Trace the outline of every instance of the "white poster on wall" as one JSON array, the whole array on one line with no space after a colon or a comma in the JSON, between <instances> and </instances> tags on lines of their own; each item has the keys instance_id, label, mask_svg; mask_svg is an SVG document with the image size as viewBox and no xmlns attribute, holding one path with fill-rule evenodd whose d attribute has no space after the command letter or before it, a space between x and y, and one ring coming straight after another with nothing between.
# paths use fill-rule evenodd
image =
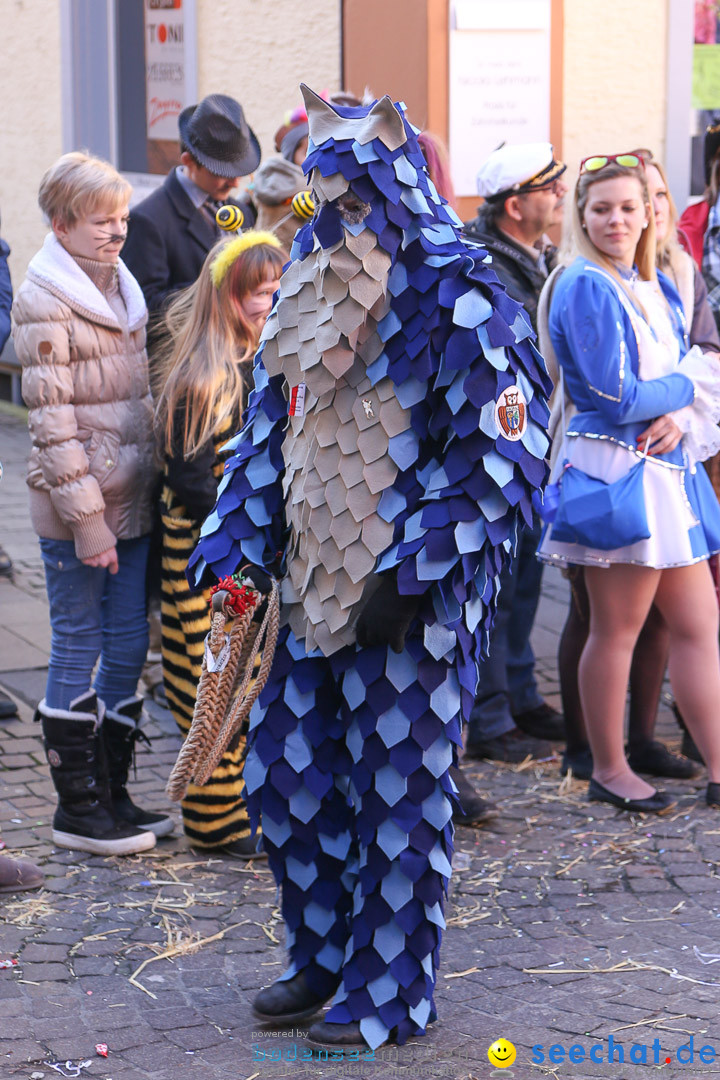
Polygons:
<instances>
[{"instance_id":1,"label":"white poster on wall","mask_svg":"<svg viewBox=\"0 0 720 1080\"><path fill-rule=\"evenodd\" d=\"M186 12L186 0L145 0L145 52L146 66L147 138L153 140L178 140L178 116L187 103Z\"/></svg>"},{"instance_id":2,"label":"white poster on wall","mask_svg":"<svg viewBox=\"0 0 720 1080\"><path fill-rule=\"evenodd\" d=\"M453 0L450 6L449 94L449 146L452 177L457 196L476 195L475 177L480 166L490 153L502 143L549 141L550 121L550 0Z\"/></svg>"}]
</instances>

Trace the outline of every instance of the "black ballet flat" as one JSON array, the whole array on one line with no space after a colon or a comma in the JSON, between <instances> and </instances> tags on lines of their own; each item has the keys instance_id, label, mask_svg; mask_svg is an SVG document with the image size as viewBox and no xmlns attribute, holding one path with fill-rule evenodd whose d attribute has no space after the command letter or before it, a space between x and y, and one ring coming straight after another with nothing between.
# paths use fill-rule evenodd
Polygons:
<instances>
[{"instance_id":1,"label":"black ballet flat","mask_svg":"<svg viewBox=\"0 0 720 1080\"><path fill-rule=\"evenodd\" d=\"M676 800L666 792L656 790L653 795L646 798L636 799L626 798L618 795L603 786L592 777L589 782L588 795L589 801L606 802L620 809L630 812L651 812L661 814L668 812L676 805ZM720 808L720 784L718 784L718 804Z\"/></svg>"},{"instance_id":2,"label":"black ballet flat","mask_svg":"<svg viewBox=\"0 0 720 1080\"><path fill-rule=\"evenodd\" d=\"M706 802L709 807L716 809L720 809L720 783L716 782L709 782L706 791Z\"/></svg>"}]
</instances>

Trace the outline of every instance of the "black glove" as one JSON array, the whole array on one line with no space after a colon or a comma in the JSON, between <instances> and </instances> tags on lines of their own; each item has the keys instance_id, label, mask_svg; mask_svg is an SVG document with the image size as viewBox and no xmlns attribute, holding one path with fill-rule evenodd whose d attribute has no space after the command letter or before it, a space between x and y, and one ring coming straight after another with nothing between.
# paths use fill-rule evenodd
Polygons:
<instances>
[{"instance_id":1,"label":"black glove","mask_svg":"<svg viewBox=\"0 0 720 1080\"><path fill-rule=\"evenodd\" d=\"M399 594L396 575L381 576L379 586L366 603L361 612L356 625L356 636L358 644L363 647L375 645L390 645L395 653L402 653L406 635L409 627L419 610L422 598L420 595Z\"/></svg>"},{"instance_id":2,"label":"black glove","mask_svg":"<svg viewBox=\"0 0 720 1080\"><path fill-rule=\"evenodd\" d=\"M246 564L241 568L240 573L246 578L248 583L264 596L267 597L270 593L272 589L273 577L264 570L251 564Z\"/></svg>"},{"instance_id":3,"label":"black glove","mask_svg":"<svg viewBox=\"0 0 720 1080\"><path fill-rule=\"evenodd\" d=\"M248 585L256 589L261 595L261 599L253 615L253 622L261 623L267 611L268 599L272 590L274 577L261 568L251 564L245 564L240 571L247 580Z\"/></svg>"}]
</instances>

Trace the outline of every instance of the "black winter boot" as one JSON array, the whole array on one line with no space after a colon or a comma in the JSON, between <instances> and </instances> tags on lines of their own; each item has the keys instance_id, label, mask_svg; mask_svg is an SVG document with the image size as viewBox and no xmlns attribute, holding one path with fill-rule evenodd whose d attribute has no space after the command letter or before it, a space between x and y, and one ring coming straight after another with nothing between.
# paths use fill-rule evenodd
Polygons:
<instances>
[{"instance_id":1,"label":"black winter boot","mask_svg":"<svg viewBox=\"0 0 720 1080\"><path fill-rule=\"evenodd\" d=\"M101 731L102 707L92 690L73 700L68 711L49 708L44 700L40 702L36 715L41 719L45 747L59 801L53 820L52 839L57 846L102 855L126 855L147 851L155 846L155 834L140 830L118 819L114 814L110 797L104 746Z\"/></svg>"},{"instance_id":2,"label":"black winter boot","mask_svg":"<svg viewBox=\"0 0 720 1080\"><path fill-rule=\"evenodd\" d=\"M174 829L174 822L170 815L145 811L132 802L126 787L131 763L134 757L136 743L140 739L150 742L140 727L143 705L141 697L131 697L120 702L113 708L106 711L102 726L102 730L107 754L109 779L113 810L119 819L137 828L149 830L159 837L167 836Z\"/></svg>"}]
</instances>

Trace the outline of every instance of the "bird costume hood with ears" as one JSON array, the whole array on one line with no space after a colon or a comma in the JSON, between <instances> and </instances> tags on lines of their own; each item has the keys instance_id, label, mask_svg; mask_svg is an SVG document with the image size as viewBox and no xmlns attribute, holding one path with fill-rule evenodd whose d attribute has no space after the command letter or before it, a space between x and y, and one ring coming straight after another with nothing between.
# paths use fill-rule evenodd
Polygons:
<instances>
[{"instance_id":1,"label":"bird costume hood with ears","mask_svg":"<svg viewBox=\"0 0 720 1080\"><path fill-rule=\"evenodd\" d=\"M374 103L368 111L365 107L339 106L333 107L304 84L300 84L307 112L311 138L316 147L327 141L352 138L360 145L367 145L377 138L391 151L397 150L406 140L405 127L401 116L388 95Z\"/></svg>"}]
</instances>

